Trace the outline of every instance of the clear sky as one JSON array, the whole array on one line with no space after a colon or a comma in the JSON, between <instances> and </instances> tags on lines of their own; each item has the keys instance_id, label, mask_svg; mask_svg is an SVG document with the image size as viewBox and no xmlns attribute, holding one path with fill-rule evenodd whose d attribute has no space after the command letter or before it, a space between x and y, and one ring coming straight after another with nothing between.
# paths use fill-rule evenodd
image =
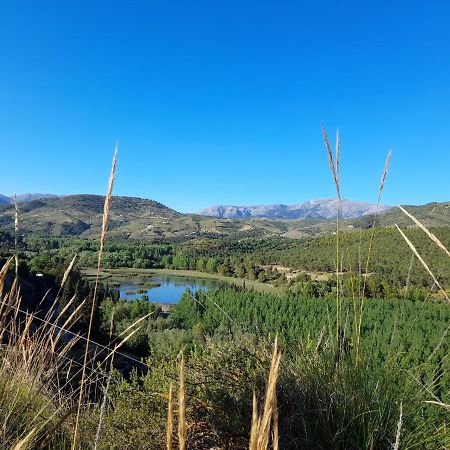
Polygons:
<instances>
[{"instance_id":1,"label":"clear sky","mask_svg":"<svg viewBox=\"0 0 450 450\"><path fill-rule=\"evenodd\" d=\"M105 193L114 144L119 138L119 158L115 194L152 198L181 211L195 211L214 204L244 204L297 203L314 198L334 197L334 190L320 129L322 120L332 136L338 126L342 134L341 163L343 197L374 202L387 150L394 149L383 201L388 204L450 200L450 2L443 1L253 1L239 0L53 1L14 1L0 3L0 193L8 195L14 192Z\"/></svg>"}]
</instances>

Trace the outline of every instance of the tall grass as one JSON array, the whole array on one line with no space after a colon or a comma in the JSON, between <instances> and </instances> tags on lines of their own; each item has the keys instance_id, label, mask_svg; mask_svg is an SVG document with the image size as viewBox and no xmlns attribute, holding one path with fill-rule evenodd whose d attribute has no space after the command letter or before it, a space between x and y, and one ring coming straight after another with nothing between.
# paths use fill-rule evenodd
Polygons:
<instances>
[{"instance_id":1,"label":"tall grass","mask_svg":"<svg viewBox=\"0 0 450 450\"><path fill-rule=\"evenodd\" d=\"M340 230L339 221L342 208L342 202L340 186L339 167L339 133L337 130L336 141L335 157L333 160L333 156L326 131L322 123L322 131L326 147L329 165L332 173L337 196L339 204L336 216L336 282L337 286L336 291L336 348L339 352L340 344L340 324L341 308L340 299L339 278L340 244L339 239L340 235L339 230Z\"/></svg>"},{"instance_id":2,"label":"tall grass","mask_svg":"<svg viewBox=\"0 0 450 450\"><path fill-rule=\"evenodd\" d=\"M82 374L79 392L78 406L77 411L73 441L72 446L72 450L75 450L76 446L79 421L85 389L86 373L86 368L89 352L89 346L91 337L93 320L96 307L97 293L99 285L99 280L102 262L104 242L105 242L108 224L110 205L114 183L116 170L117 156L117 152L118 148L116 143L113 159L107 194L105 198L99 251L98 253L97 270L91 308L87 333L87 339L82 370Z\"/></svg>"},{"instance_id":3,"label":"tall grass","mask_svg":"<svg viewBox=\"0 0 450 450\"><path fill-rule=\"evenodd\" d=\"M333 179L338 201L338 207L336 215L336 285L336 328L335 332L336 340L336 349L338 353L341 351L340 335L345 336L345 325L343 331L341 328L341 317L342 313L341 309L340 292L340 272L342 272L343 258L341 259L340 238L341 233L340 226L340 217L342 214L342 202L339 167L340 168L339 156L340 154L340 136L338 130L336 134L336 140L335 157L333 155L326 131L322 123L322 131L328 158L328 160ZM374 237L376 220L381 201L381 197L385 183L391 157L391 151L389 151L386 160L379 187L372 231L369 242L369 247L366 260L362 291L356 292L353 271L348 250L347 253L352 292L354 321L356 343L355 341L356 362L360 361L360 339L363 316L366 284ZM338 268L341 260L341 270ZM344 246L346 244L344 235ZM360 277L364 274L359 273Z\"/></svg>"},{"instance_id":4,"label":"tall grass","mask_svg":"<svg viewBox=\"0 0 450 450\"><path fill-rule=\"evenodd\" d=\"M66 448L69 444L70 433L65 423L73 411L69 400L63 392L70 392L73 373L71 366L72 362L68 354L77 341L76 336L64 341L57 325L60 315L54 321L50 320L54 310L50 309L44 318L39 318L33 313L28 313L20 308L20 291L17 287L16 277L9 291L5 293L0 288L0 341L2 342L0 368L0 440L3 448L26 448L50 445L54 448ZM0 271L0 286L4 287L11 260L9 259Z\"/></svg>"}]
</instances>

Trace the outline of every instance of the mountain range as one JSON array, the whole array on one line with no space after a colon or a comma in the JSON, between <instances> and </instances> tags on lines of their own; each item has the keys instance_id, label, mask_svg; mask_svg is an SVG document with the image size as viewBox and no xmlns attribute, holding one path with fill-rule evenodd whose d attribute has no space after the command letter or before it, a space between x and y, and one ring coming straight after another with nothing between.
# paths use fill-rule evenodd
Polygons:
<instances>
[{"instance_id":1,"label":"mountain range","mask_svg":"<svg viewBox=\"0 0 450 450\"><path fill-rule=\"evenodd\" d=\"M277 204L271 205L244 206L219 205L210 207L199 212L200 215L222 218L230 218L234 219L245 218L295 219L297 220L306 219L332 219L336 217L336 213L340 205L338 199L324 199L322 200L312 200L300 204L292 205ZM345 219L351 219L386 211L392 207L381 205L377 208L377 206L369 203L347 200L342 200L341 205L341 217Z\"/></svg>"},{"instance_id":2,"label":"mountain range","mask_svg":"<svg viewBox=\"0 0 450 450\"><path fill-rule=\"evenodd\" d=\"M241 214L224 209L220 212L217 207L207 209L200 214L182 214L164 205L153 200L130 197L113 196L111 201L108 234L109 239L116 240L158 241L165 240L186 240L204 238L230 237L239 238L277 236L295 238L310 237L334 233L336 226L336 200L316 200L291 207L284 205L261 206L248 208L240 207ZM98 238L101 232L104 196L81 194L59 197L43 198L21 202L19 206L19 225L20 233L44 236L76 236L90 238ZM344 201L342 207L344 219L342 223L343 229L367 228L373 225L375 217L372 213L376 211L375 205L359 202ZM450 201L419 206L405 207L427 226L450 226ZM397 208L383 207L375 222L381 226L392 226L395 222L402 226L413 226L413 222ZM6 201L0 207L0 231L14 233L14 206ZM217 217L212 214L222 215Z\"/></svg>"}]
</instances>

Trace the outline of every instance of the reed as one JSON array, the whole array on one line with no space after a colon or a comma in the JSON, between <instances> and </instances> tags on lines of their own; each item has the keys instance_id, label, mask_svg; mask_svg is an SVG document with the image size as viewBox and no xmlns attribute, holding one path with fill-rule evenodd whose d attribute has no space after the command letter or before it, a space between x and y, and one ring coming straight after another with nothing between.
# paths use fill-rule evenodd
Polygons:
<instances>
[{"instance_id":1,"label":"reed","mask_svg":"<svg viewBox=\"0 0 450 450\"><path fill-rule=\"evenodd\" d=\"M339 133L337 130L335 153L335 158L334 160L327 134L323 124L322 125L322 132L327 152L330 169L332 173L339 205L338 208L336 218L336 282L337 286L336 293L336 351L339 352L340 344L339 340L340 332L340 324L341 308L339 284L339 274L340 246L339 239L340 235L339 218L342 202L340 189L339 170L340 141L339 137Z\"/></svg>"},{"instance_id":2,"label":"reed","mask_svg":"<svg viewBox=\"0 0 450 450\"><path fill-rule=\"evenodd\" d=\"M178 410L178 432L179 450L185 450L186 446L186 408L186 403L185 380L185 369L184 356L182 356L180 364L179 379L179 392L178 403L179 401Z\"/></svg>"},{"instance_id":3,"label":"reed","mask_svg":"<svg viewBox=\"0 0 450 450\"><path fill-rule=\"evenodd\" d=\"M15 258L15 275L17 279L18 277L19 260L18 251L19 228L19 214L16 193L14 196L14 236L15 250L14 254Z\"/></svg>"},{"instance_id":4,"label":"reed","mask_svg":"<svg viewBox=\"0 0 450 450\"><path fill-rule=\"evenodd\" d=\"M166 429L166 450L172 450L172 445L173 437L172 439L173 427L173 386L171 382L169 389L168 400L167 424Z\"/></svg>"},{"instance_id":5,"label":"reed","mask_svg":"<svg viewBox=\"0 0 450 450\"><path fill-rule=\"evenodd\" d=\"M356 362L358 363L361 358L360 350L361 338L361 332L364 310L365 295L367 280L367 276L369 272L369 266L372 253L374 239L376 227L376 221L378 217L382 194L385 185L386 179L390 165L392 151L389 149L386 159L379 186L377 198L376 211L369 240L369 246L365 266L365 270L362 289L359 304L359 308L358 317L355 316L355 320L357 324L356 335Z\"/></svg>"},{"instance_id":6,"label":"reed","mask_svg":"<svg viewBox=\"0 0 450 450\"><path fill-rule=\"evenodd\" d=\"M92 301L88 328L87 331L87 339L84 357L81 381L79 395L74 434L72 445L72 450L75 450L78 436L79 422L85 388L86 366L87 365L92 328L93 319L95 310L102 262L103 251L108 225L110 206L115 178L118 146L116 144L109 181L107 194L105 198L99 251L97 265L97 270Z\"/></svg>"},{"instance_id":7,"label":"reed","mask_svg":"<svg viewBox=\"0 0 450 450\"><path fill-rule=\"evenodd\" d=\"M402 402L400 402L399 415L399 417L397 425L396 437L395 442L393 448L393 450L399 450L400 446L400 442L401 432L403 421L403 406Z\"/></svg>"}]
</instances>

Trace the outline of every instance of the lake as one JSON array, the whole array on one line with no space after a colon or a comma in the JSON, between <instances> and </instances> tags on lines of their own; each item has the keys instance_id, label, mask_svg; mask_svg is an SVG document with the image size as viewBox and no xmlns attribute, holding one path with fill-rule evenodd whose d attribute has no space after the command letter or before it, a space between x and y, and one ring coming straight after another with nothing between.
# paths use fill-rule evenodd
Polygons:
<instances>
[{"instance_id":1,"label":"lake","mask_svg":"<svg viewBox=\"0 0 450 450\"><path fill-rule=\"evenodd\" d=\"M178 303L187 287L194 293L201 289L205 291L212 289L221 287L225 284L220 280L178 276L174 275L154 275L149 277L147 281L151 283L159 283L159 286L151 287L142 287L142 285L134 284L131 280L127 280L120 284L119 289L121 298L131 300L141 298L142 295L148 295L149 301L154 303L173 304ZM144 289L146 292L142 292Z\"/></svg>"}]
</instances>

